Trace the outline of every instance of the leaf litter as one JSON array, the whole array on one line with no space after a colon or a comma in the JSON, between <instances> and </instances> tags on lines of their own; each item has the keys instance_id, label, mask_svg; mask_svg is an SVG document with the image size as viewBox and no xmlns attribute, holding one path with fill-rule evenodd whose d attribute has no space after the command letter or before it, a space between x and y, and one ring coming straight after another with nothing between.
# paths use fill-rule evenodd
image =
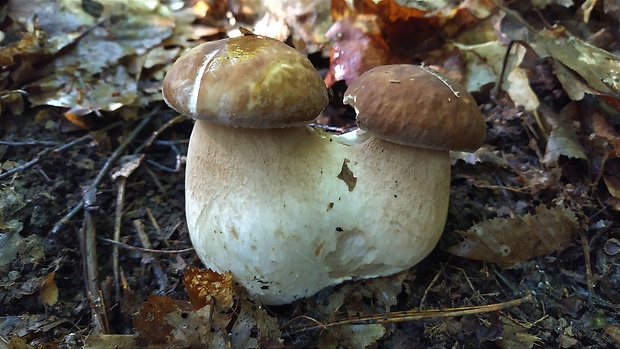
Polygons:
<instances>
[{"instance_id":1,"label":"leaf litter","mask_svg":"<svg viewBox=\"0 0 620 349\"><path fill-rule=\"evenodd\" d=\"M196 1L185 6L179 1L120 2L63 0L23 2L10 0L0 11L0 135L0 242L0 320L0 343L11 348L46 344L67 347L283 347L473 347L528 348L536 346L617 347L620 276L616 246L620 205L618 114L618 42L608 27L618 27L615 1L591 1L579 6L572 1L533 1L514 3L481 0L404 2L366 0L298 3L287 1ZM394 63L426 63L462 82L476 97L489 125L487 143L474 154L453 154L453 179L448 223L439 248L418 266L392 277L350 282L285 307L267 307L248 298L231 281L230 275L201 269L191 249L183 217L183 164L191 122L177 120L171 112L161 112L160 83L171 61L196 44L234 34L240 25L289 42L310 56L337 96L319 119L338 130L352 126L351 112L337 102L347 83L375 65ZM87 255L80 255L76 237L88 230L97 238ZM98 283L85 288L97 294L86 294L80 265L93 264ZM97 194L87 201L78 187L93 187ZM117 265L107 261L114 245L118 250ZM103 327L92 313L106 318L110 328ZM107 173L120 163L117 176L114 180ZM111 233L118 219L118 239ZM521 40L507 51L509 40ZM124 205L116 206L119 190Z\"/></svg>"}]
</instances>

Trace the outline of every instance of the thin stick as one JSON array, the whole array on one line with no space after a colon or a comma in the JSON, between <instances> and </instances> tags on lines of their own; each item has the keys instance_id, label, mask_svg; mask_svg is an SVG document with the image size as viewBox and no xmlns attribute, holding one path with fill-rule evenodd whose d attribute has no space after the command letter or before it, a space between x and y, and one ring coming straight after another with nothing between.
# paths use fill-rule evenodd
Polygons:
<instances>
[{"instance_id":1,"label":"thin stick","mask_svg":"<svg viewBox=\"0 0 620 349\"><path fill-rule=\"evenodd\" d=\"M158 261L153 258L152 263L153 267L153 271L156 277L157 282L159 286L159 292L163 294L166 288L168 281L167 277ZM137 219L132 222L136 230L140 240L143 246L147 249L152 249L153 247L144 229L144 224L139 220Z\"/></svg>"},{"instance_id":2,"label":"thin stick","mask_svg":"<svg viewBox=\"0 0 620 349\"><path fill-rule=\"evenodd\" d=\"M592 311L594 307L593 297L594 295L594 283L593 279L594 279L591 266L590 245L587 238L582 230L580 230L580 238L583 251L584 255L586 270L586 280L588 292L588 297L587 295L589 308Z\"/></svg>"},{"instance_id":3,"label":"thin stick","mask_svg":"<svg viewBox=\"0 0 620 349\"><path fill-rule=\"evenodd\" d=\"M93 206L96 200L96 189L91 186L82 188L83 193L84 217L82 232L80 235L84 277L86 290L90 300L91 314L91 320L94 328L94 332L100 334L109 334L109 328L106 311L99 287L97 272L96 251L96 245L95 241L96 233L91 213L97 209Z\"/></svg>"},{"instance_id":4,"label":"thin stick","mask_svg":"<svg viewBox=\"0 0 620 349\"><path fill-rule=\"evenodd\" d=\"M15 146L36 146L40 145L49 146L56 146L60 143L59 142L51 141L38 141L35 140L31 141L0 141L0 145Z\"/></svg>"},{"instance_id":5,"label":"thin stick","mask_svg":"<svg viewBox=\"0 0 620 349\"><path fill-rule=\"evenodd\" d=\"M0 181L14 174L19 173L28 169L42 161L43 157L51 153L58 153L73 147L76 145L93 139L93 135L90 133L75 139L58 147L45 149L38 153L36 157L33 159L20 166L11 169L1 174L0 175ZM123 122L116 122L102 129L101 131L107 131L117 127L123 124Z\"/></svg>"},{"instance_id":6,"label":"thin stick","mask_svg":"<svg viewBox=\"0 0 620 349\"><path fill-rule=\"evenodd\" d=\"M125 176L120 176L119 181L117 193L116 205L115 218L114 230L114 234L113 238L115 242L120 242L120 234L122 218L122 213L123 209L126 178ZM115 289L115 300L117 303L120 302L121 297L120 290L120 276L119 253L119 246L116 244L114 244L113 249L113 274Z\"/></svg>"},{"instance_id":7,"label":"thin stick","mask_svg":"<svg viewBox=\"0 0 620 349\"><path fill-rule=\"evenodd\" d=\"M419 311L415 310L396 312L351 318L323 324L313 319L313 322L321 324L305 327L291 332L292 335L317 329L322 329L346 325L357 325L387 323L398 323L423 320L434 318L444 318L493 312L519 306L525 302L531 301L533 297L529 295L522 298L506 302L481 306L475 306L447 309L440 309Z\"/></svg>"},{"instance_id":8,"label":"thin stick","mask_svg":"<svg viewBox=\"0 0 620 349\"><path fill-rule=\"evenodd\" d=\"M127 244L102 237L98 237L99 240L115 245L122 248L139 251L143 252L163 254L176 254L188 252L195 250L193 248L189 248L177 250L159 250L139 247Z\"/></svg>"}]
</instances>

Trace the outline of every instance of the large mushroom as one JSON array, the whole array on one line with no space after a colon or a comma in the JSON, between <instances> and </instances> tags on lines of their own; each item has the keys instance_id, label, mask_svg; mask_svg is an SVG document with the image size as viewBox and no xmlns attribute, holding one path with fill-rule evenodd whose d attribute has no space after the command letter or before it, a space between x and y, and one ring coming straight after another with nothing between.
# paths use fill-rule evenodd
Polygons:
<instances>
[{"instance_id":1,"label":"large mushroom","mask_svg":"<svg viewBox=\"0 0 620 349\"><path fill-rule=\"evenodd\" d=\"M186 213L189 232L196 252L206 266L219 272L231 271L235 281L247 288L250 294L267 304L283 304L315 293L324 287L352 279L389 275L409 268L426 256L436 244L445 224L449 194L450 164L447 148L454 146L469 150L477 148L484 139L484 123L471 96L460 87L437 75L415 66L380 67L363 74L350 88L346 100L360 112L360 126L368 131L334 136L304 125L317 116L328 100L324 83L305 56L277 40L251 35L206 43L193 49L175 63L164 79L163 91L166 102L179 112L197 119L190 139L186 172ZM420 92L422 97L411 97Z\"/></svg>"}]
</instances>

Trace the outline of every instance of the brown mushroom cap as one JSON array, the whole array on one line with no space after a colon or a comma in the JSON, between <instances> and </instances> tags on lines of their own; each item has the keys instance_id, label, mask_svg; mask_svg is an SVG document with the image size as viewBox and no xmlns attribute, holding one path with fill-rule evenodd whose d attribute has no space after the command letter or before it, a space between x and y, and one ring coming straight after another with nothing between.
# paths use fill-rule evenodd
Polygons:
<instances>
[{"instance_id":1,"label":"brown mushroom cap","mask_svg":"<svg viewBox=\"0 0 620 349\"><path fill-rule=\"evenodd\" d=\"M313 120L329 102L326 87L321 77L304 55L278 40L258 35L247 35L240 37L208 42L193 48L175 62L165 77L163 83L163 93L165 102L178 112L193 118L232 126L254 128L268 128L301 125Z\"/></svg>"},{"instance_id":2,"label":"brown mushroom cap","mask_svg":"<svg viewBox=\"0 0 620 349\"><path fill-rule=\"evenodd\" d=\"M353 106L357 112L357 122L359 127L380 138L403 145L442 150L454 150L473 151L479 148L485 140L486 128L484 120L473 97L460 85L444 75L429 68L405 64L376 67L364 73L350 85L345 93L344 102Z\"/></svg>"}]
</instances>

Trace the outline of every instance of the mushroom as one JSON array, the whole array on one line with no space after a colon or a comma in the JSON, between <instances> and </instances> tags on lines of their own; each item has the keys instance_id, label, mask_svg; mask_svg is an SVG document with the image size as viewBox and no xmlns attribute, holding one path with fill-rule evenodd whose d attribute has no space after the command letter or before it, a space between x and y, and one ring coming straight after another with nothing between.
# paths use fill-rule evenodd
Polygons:
<instances>
[{"instance_id":1,"label":"mushroom","mask_svg":"<svg viewBox=\"0 0 620 349\"><path fill-rule=\"evenodd\" d=\"M189 233L196 252L206 266L218 272L231 271L235 281L246 288L250 295L267 304L283 304L312 295L323 288L348 280L389 275L409 268L426 256L434 247L443 229L447 213L450 165L448 151L438 150L454 145L472 151L484 140L484 123L471 96L447 80L435 84L436 76L413 66L400 66L394 73L390 67L377 68L361 76L348 90L346 100L359 111L362 131L338 136L305 125L317 116L328 101L325 84L305 56L279 41L261 36L247 35L203 44L193 49L174 63L164 80L163 92L166 103L179 112L197 119L190 138L186 172L186 214ZM411 101L414 90L433 99L433 103L417 97L421 110L435 114L422 115ZM430 131L417 129L429 123ZM411 141L414 136L422 141Z\"/></svg>"}]
</instances>

